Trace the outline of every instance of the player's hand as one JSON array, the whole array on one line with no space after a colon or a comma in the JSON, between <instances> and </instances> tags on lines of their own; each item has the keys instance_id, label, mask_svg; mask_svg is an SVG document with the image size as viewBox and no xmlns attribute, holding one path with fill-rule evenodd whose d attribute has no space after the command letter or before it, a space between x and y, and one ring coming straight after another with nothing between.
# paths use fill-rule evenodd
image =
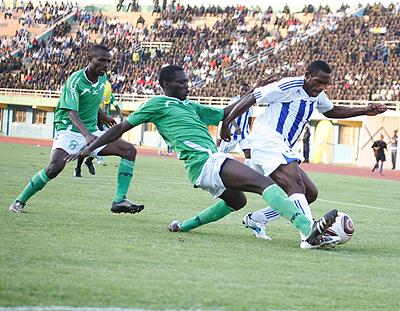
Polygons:
<instances>
[{"instance_id":1,"label":"player's hand","mask_svg":"<svg viewBox=\"0 0 400 311\"><path fill-rule=\"evenodd\" d=\"M276 79L274 75L272 74L265 78L261 78L259 82L258 82L254 88L256 88L264 86L272 83L276 81Z\"/></svg>"},{"instance_id":2,"label":"player's hand","mask_svg":"<svg viewBox=\"0 0 400 311\"><path fill-rule=\"evenodd\" d=\"M114 118L110 117L112 116L108 116L106 117L101 120L103 124L107 126L108 128L112 127L112 126L117 124L117 123Z\"/></svg>"},{"instance_id":3,"label":"player's hand","mask_svg":"<svg viewBox=\"0 0 400 311\"><path fill-rule=\"evenodd\" d=\"M97 136L96 136L91 133L89 133L89 134L85 136L86 140L87 147L88 146L90 146L97 138Z\"/></svg>"},{"instance_id":4,"label":"player's hand","mask_svg":"<svg viewBox=\"0 0 400 311\"><path fill-rule=\"evenodd\" d=\"M229 129L229 124L226 124L223 120L220 130L220 135L221 139L227 142L229 142L231 139L232 134L230 128Z\"/></svg>"},{"instance_id":5,"label":"player's hand","mask_svg":"<svg viewBox=\"0 0 400 311\"><path fill-rule=\"evenodd\" d=\"M382 113L386 111L387 111L387 106L384 104L369 104L365 109L365 114L368 116L374 116Z\"/></svg>"},{"instance_id":6,"label":"player's hand","mask_svg":"<svg viewBox=\"0 0 400 311\"><path fill-rule=\"evenodd\" d=\"M79 158L84 158L90 156L93 152L94 151L90 151L87 147L86 149L82 150L75 154L71 154L64 158L63 160L68 163L68 162L73 161Z\"/></svg>"},{"instance_id":7,"label":"player's hand","mask_svg":"<svg viewBox=\"0 0 400 311\"><path fill-rule=\"evenodd\" d=\"M241 135L242 133L241 128L239 127L235 129L236 134Z\"/></svg>"}]
</instances>

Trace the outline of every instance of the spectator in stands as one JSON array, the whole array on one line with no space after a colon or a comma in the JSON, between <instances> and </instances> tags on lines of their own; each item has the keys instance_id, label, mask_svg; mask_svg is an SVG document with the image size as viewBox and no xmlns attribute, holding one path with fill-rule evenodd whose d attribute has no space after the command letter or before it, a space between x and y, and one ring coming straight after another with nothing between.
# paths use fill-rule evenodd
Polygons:
<instances>
[{"instance_id":1,"label":"spectator in stands","mask_svg":"<svg viewBox=\"0 0 400 311\"><path fill-rule=\"evenodd\" d=\"M286 14L290 14L290 9L288 5L286 4L283 9L282 12L282 13Z\"/></svg>"},{"instance_id":2,"label":"spectator in stands","mask_svg":"<svg viewBox=\"0 0 400 311\"><path fill-rule=\"evenodd\" d=\"M141 16L143 15L140 15L137 21L136 26L137 28L139 24L143 24L142 25L143 28L145 25L145 21L143 17Z\"/></svg>"},{"instance_id":3,"label":"spectator in stands","mask_svg":"<svg viewBox=\"0 0 400 311\"><path fill-rule=\"evenodd\" d=\"M16 10L17 14L20 8L23 13L25 10L25 5L23 1L24 0L21 0L20 3L19 8L18 6Z\"/></svg>"},{"instance_id":4,"label":"spectator in stands","mask_svg":"<svg viewBox=\"0 0 400 311\"><path fill-rule=\"evenodd\" d=\"M13 14L13 9L11 9L10 6L4 16L4 17L6 20L8 15L9 19L11 19Z\"/></svg>"},{"instance_id":5,"label":"spectator in stands","mask_svg":"<svg viewBox=\"0 0 400 311\"><path fill-rule=\"evenodd\" d=\"M0 6L1 12L4 12L6 8L6 4L4 0L1 0L1 2Z\"/></svg>"}]
</instances>

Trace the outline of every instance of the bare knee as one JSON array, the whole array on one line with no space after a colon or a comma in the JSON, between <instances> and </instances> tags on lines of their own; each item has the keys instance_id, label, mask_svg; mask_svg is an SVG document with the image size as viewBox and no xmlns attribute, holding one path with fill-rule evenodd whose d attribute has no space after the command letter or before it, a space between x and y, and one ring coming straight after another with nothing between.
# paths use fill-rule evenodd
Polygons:
<instances>
[{"instance_id":1,"label":"bare knee","mask_svg":"<svg viewBox=\"0 0 400 311\"><path fill-rule=\"evenodd\" d=\"M246 196L243 195L242 197L238 198L232 202L229 203L229 204L226 202L228 206L235 210L239 210L244 207L247 203L247 199Z\"/></svg>"},{"instance_id":2,"label":"bare knee","mask_svg":"<svg viewBox=\"0 0 400 311\"><path fill-rule=\"evenodd\" d=\"M45 171L46 175L49 179L53 179L62 171L65 166L66 165L61 165L61 166L57 163L51 163L46 167Z\"/></svg>"},{"instance_id":3,"label":"bare knee","mask_svg":"<svg viewBox=\"0 0 400 311\"><path fill-rule=\"evenodd\" d=\"M121 153L121 157L129 161L135 161L137 153L137 149L131 144L130 143L125 146Z\"/></svg>"},{"instance_id":4,"label":"bare knee","mask_svg":"<svg viewBox=\"0 0 400 311\"><path fill-rule=\"evenodd\" d=\"M310 204L316 200L318 196L318 189L315 187L310 188L312 189L307 188L306 191L306 198L309 204Z\"/></svg>"},{"instance_id":5,"label":"bare knee","mask_svg":"<svg viewBox=\"0 0 400 311\"><path fill-rule=\"evenodd\" d=\"M247 203L247 199L244 193L242 192L229 189L226 189L222 195L220 197L229 207L235 210L239 210L244 207Z\"/></svg>"}]
</instances>

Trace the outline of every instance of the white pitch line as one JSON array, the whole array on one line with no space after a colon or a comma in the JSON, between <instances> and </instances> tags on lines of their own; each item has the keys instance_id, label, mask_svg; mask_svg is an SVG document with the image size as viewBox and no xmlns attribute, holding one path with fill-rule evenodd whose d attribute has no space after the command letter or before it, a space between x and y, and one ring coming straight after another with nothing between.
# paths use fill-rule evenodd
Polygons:
<instances>
[{"instance_id":1,"label":"white pitch line","mask_svg":"<svg viewBox=\"0 0 400 311\"><path fill-rule=\"evenodd\" d=\"M356 206L369 208L373 209L384 210L395 210L393 209L384 208L380 207L377 207L365 205L356 204L348 203L339 202L326 200L320 199L318 199L316 200L326 202L333 203L341 205L345 205Z\"/></svg>"}]
</instances>

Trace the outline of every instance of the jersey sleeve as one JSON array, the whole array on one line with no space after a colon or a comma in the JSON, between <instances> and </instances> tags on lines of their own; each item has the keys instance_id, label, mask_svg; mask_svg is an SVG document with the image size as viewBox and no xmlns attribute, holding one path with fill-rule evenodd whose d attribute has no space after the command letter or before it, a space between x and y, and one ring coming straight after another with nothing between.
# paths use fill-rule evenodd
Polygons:
<instances>
[{"instance_id":1,"label":"jersey sleeve","mask_svg":"<svg viewBox=\"0 0 400 311\"><path fill-rule=\"evenodd\" d=\"M80 88L79 84L80 78L76 75L69 77L65 86L64 100L61 101L60 108L63 109L70 110L79 111L79 100Z\"/></svg>"},{"instance_id":2,"label":"jersey sleeve","mask_svg":"<svg viewBox=\"0 0 400 311\"><path fill-rule=\"evenodd\" d=\"M134 126L144 123L152 122L153 119L157 116L157 112L156 105L154 105L154 101L151 99L141 104L139 108L134 112L129 115L126 120Z\"/></svg>"},{"instance_id":3,"label":"jersey sleeve","mask_svg":"<svg viewBox=\"0 0 400 311\"><path fill-rule=\"evenodd\" d=\"M224 110L220 108L218 108L211 106L202 105L198 103L194 102L190 103L194 105L196 111L200 118L205 124L210 125L218 125L221 120L222 122L222 120L224 116Z\"/></svg>"},{"instance_id":4,"label":"jersey sleeve","mask_svg":"<svg viewBox=\"0 0 400 311\"><path fill-rule=\"evenodd\" d=\"M324 113L333 109L334 107L334 106L331 100L329 100L324 92L321 92L318 99L317 109L320 113Z\"/></svg>"},{"instance_id":5,"label":"jersey sleeve","mask_svg":"<svg viewBox=\"0 0 400 311\"><path fill-rule=\"evenodd\" d=\"M287 89L282 90L279 86L279 82L276 82L254 89L253 94L256 100L256 103L259 104L275 102L285 102L285 100L289 100L289 97L292 89L285 90Z\"/></svg>"},{"instance_id":6,"label":"jersey sleeve","mask_svg":"<svg viewBox=\"0 0 400 311\"><path fill-rule=\"evenodd\" d=\"M118 104L113 94L111 92L110 99L110 105L111 103L114 107L118 107Z\"/></svg>"}]
</instances>

